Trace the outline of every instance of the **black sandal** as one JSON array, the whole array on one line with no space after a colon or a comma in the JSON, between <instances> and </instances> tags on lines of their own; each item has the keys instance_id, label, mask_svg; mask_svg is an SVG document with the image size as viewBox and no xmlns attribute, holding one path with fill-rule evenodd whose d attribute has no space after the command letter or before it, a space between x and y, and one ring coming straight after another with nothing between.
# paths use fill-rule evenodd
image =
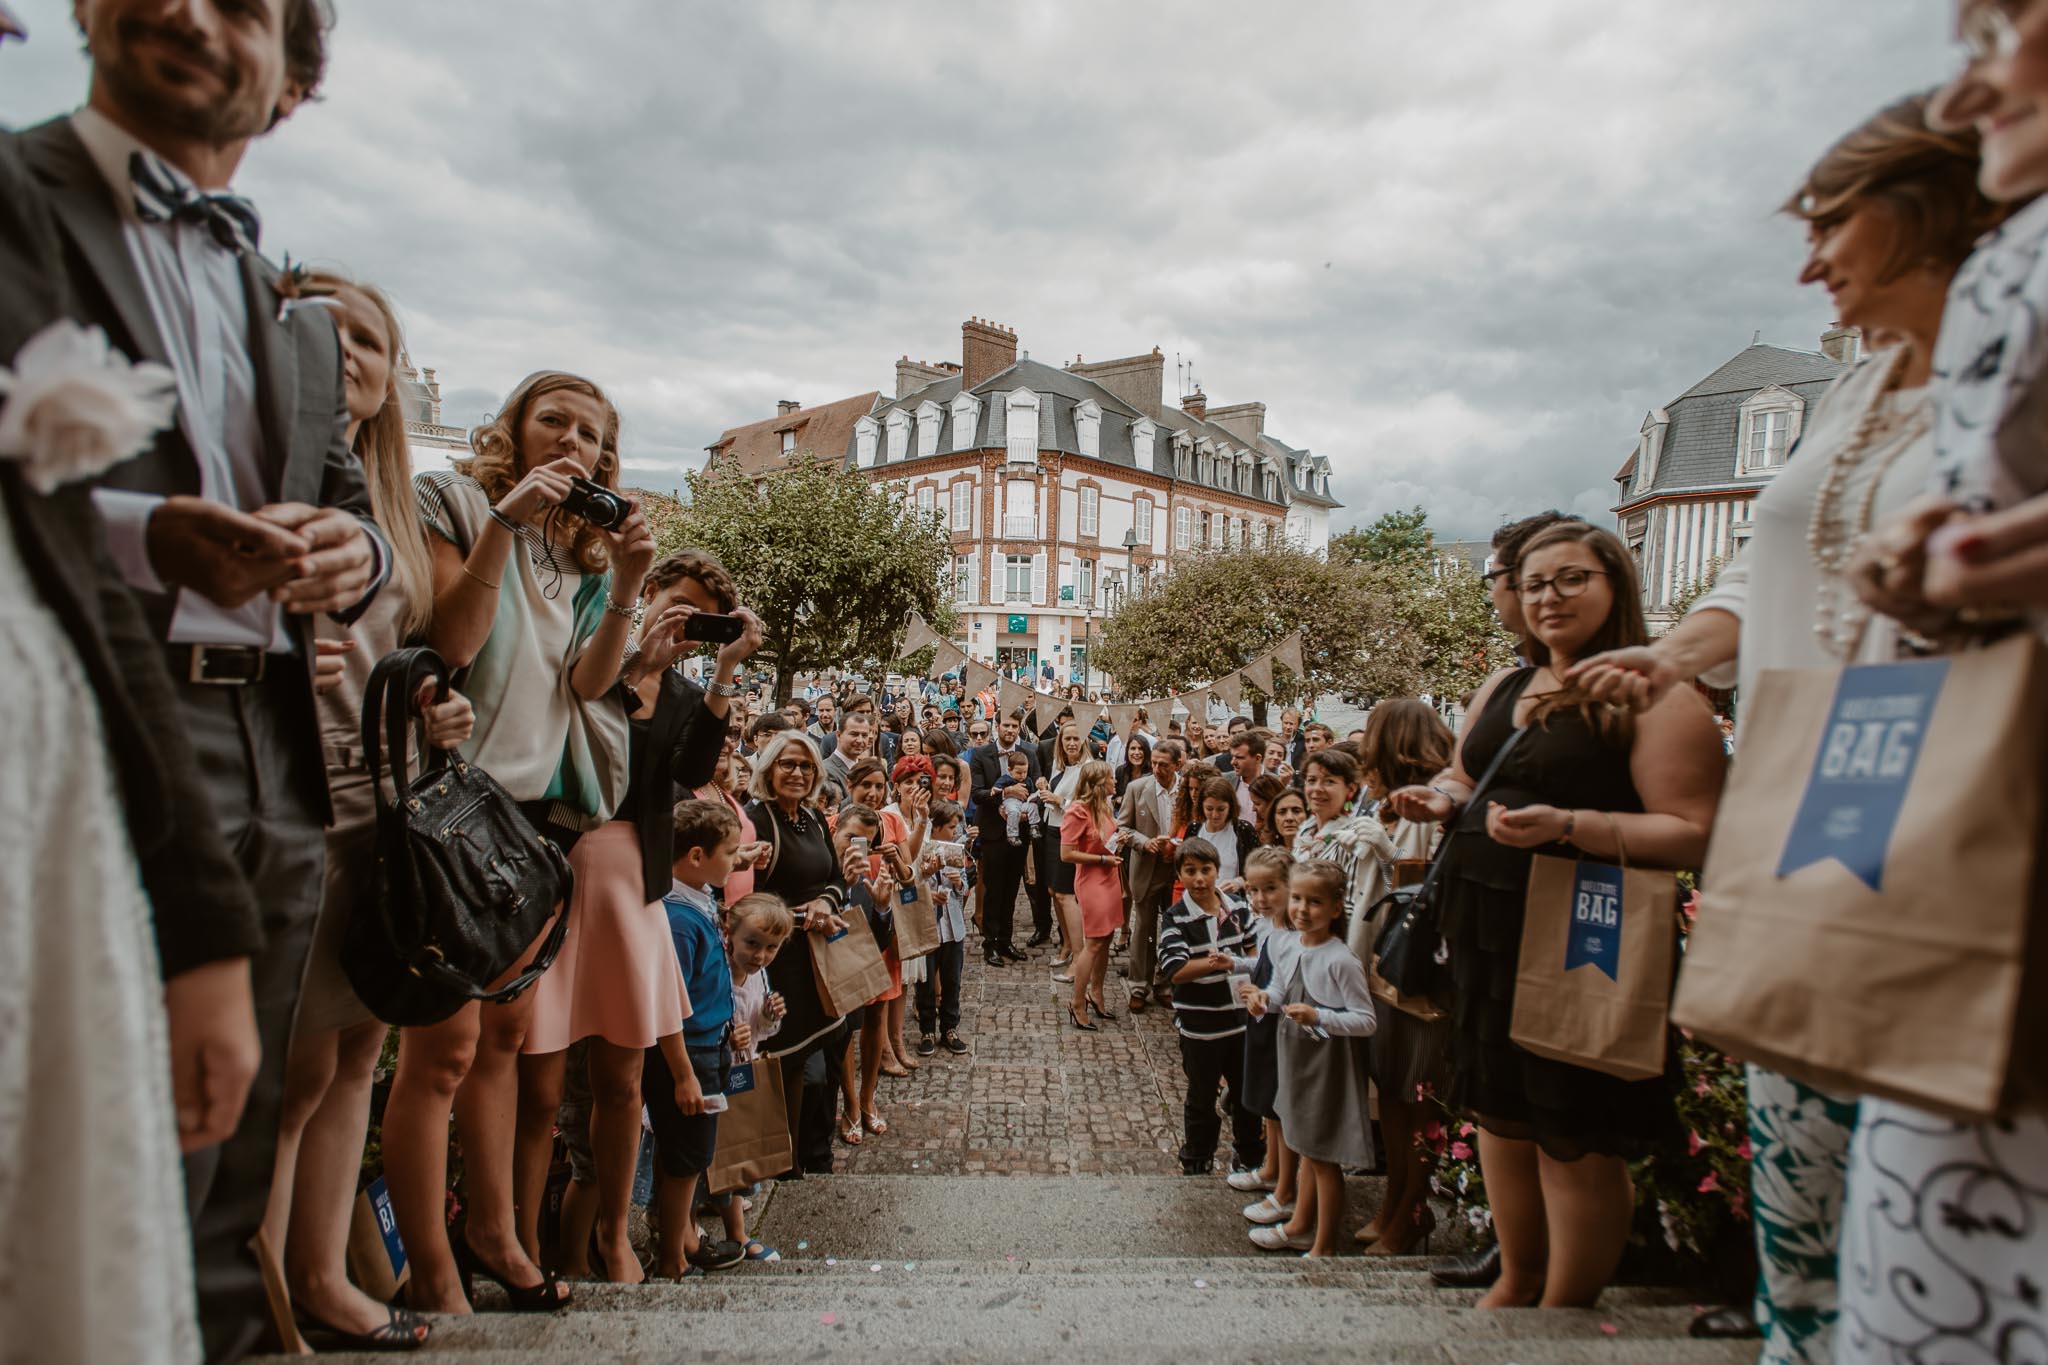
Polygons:
<instances>
[{"instance_id":1,"label":"black sandal","mask_svg":"<svg viewBox=\"0 0 2048 1365\"><path fill-rule=\"evenodd\" d=\"M552 1270L542 1270L543 1280L536 1285L514 1287L498 1272L483 1262L467 1241L466 1236L453 1243L464 1296L474 1305L473 1280L478 1273L495 1283L506 1295L509 1312L557 1312L570 1305L573 1294L557 1294L558 1278Z\"/></svg>"},{"instance_id":2,"label":"black sandal","mask_svg":"<svg viewBox=\"0 0 2048 1365\"><path fill-rule=\"evenodd\" d=\"M1089 1009L1093 1012L1095 1016L1107 1022L1113 1022L1117 1019L1116 1015L1108 1011L1100 1004L1091 998L1086 1002Z\"/></svg>"},{"instance_id":3,"label":"black sandal","mask_svg":"<svg viewBox=\"0 0 2048 1365\"><path fill-rule=\"evenodd\" d=\"M301 1305L293 1304L294 1314L300 1334L317 1350L356 1352L409 1352L422 1348L430 1337L431 1325L425 1317L410 1309L387 1304L388 1321L369 1333L353 1333L333 1326L315 1317Z\"/></svg>"},{"instance_id":4,"label":"black sandal","mask_svg":"<svg viewBox=\"0 0 2048 1365\"><path fill-rule=\"evenodd\" d=\"M1099 1031L1099 1025L1088 1022L1083 1014L1073 1012L1070 1008L1069 1015L1075 1029L1079 1031L1086 1031L1090 1032Z\"/></svg>"}]
</instances>

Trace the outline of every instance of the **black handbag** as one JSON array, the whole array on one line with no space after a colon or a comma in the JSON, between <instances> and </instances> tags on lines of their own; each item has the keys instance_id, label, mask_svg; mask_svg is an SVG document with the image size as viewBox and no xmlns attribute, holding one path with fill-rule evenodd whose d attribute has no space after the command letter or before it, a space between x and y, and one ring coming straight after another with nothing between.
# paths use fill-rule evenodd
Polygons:
<instances>
[{"instance_id":1,"label":"black handbag","mask_svg":"<svg viewBox=\"0 0 2048 1365\"><path fill-rule=\"evenodd\" d=\"M410 779L406 740L416 697L427 681L445 698L450 670L432 649L398 649L377 663L365 688L362 744L376 791L376 872L353 909L341 949L342 966L363 1004L384 1023L418 1027L447 1019L472 999L501 1005L517 998L553 963L565 936L573 874L559 846L535 831L508 793L480 767L425 745L420 775ZM558 904L563 910L523 971L500 988L491 988L535 941ZM394 796L387 796L382 769L384 744L389 743Z\"/></svg>"},{"instance_id":2,"label":"black handbag","mask_svg":"<svg viewBox=\"0 0 2048 1365\"><path fill-rule=\"evenodd\" d=\"M1401 995L1448 1009L1450 994L1449 956L1441 934L1441 910L1436 891L1449 849L1458 831L1455 823L1445 830L1435 857L1419 886L1397 889L1380 898L1368 913L1375 916L1386 910L1384 925L1374 944L1374 969L1379 977ZM1505 760L1526 733L1526 726L1512 732L1495 755L1464 807L1469 811L1484 798Z\"/></svg>"}]
</instances>

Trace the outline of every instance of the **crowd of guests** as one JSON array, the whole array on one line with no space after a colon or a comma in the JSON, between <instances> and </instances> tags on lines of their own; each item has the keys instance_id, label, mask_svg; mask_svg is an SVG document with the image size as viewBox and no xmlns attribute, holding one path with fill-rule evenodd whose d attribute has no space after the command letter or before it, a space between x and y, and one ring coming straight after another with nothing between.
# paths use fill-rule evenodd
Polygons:
<instances>
[{"instance_id":1,"label":"crowd of guests","mask_svg":"<svg viewBox=\"0 0 2048 1365\"><path fill-rule=\"evenodd\" d=\"M1424 1106L1441 1102L1473 1121L1498 1247L1446 1273L1485 1286L1481 1308L1589 1306L1616 1274L1635 1208L1629 1161L1678 1141L1671 1074L1634 1081L1532 1053L1510 1037L1527 883L1536 853L1682 870L1702 863L1725 776L1723 735L1694 681L1744 690L1763 671L1943 654L2048 606L2048 448L2038 424L2048 149L2048 4L1959 0L1963 70L1943 91L1888 107L1827 150L1785 207L1809 229L1803 272L1873 344L1812 413L1795 458L1757 500L1752 543L1673 632L1649 639L1634 559L1611 532L1550 512L1501 528L1488 584L1520 659L1476 689L1457 733L1423 700L1383 700L1343 739L1290 707L1271 731L1240 717L1140 715L1122 734L962 695L957 679L876 700L842 686L751 713L740 678L763 633L721 563L689 548L662 556L639 507L602 526L566 506L582 481L618 488L621 416L599 383L553 368L520 381L451 472L412 476L397 388L398 315L372 282L266 265L256 211L229 188L245 151L317 90L326 62L323 8L309 0L182 4L89 0L77 6L93 76L84 108L0 141L0 355L86 357L0 469L0 611L11 857L0 861L0 1314L9 1354L32 1360L238 1360L267 1334L266 1259L309 1337L368 1350L416 1350L489 1279L510 1310L560 1312L582 1278L688 1277L778 1252L748 1234L746 1187L709 1189L721 1102L738 1068L775 1064L797 1179L831 1172L834 1148L887 1137L878 1081L965 1051L959 992L971 932L989 970L1052 942L1073 1030L1170 1005L1187 1083L1182 1168L1228 1182L1260 1248L1326 1257L1345 1246L1345 1172L1385 1161L1386 1194L1351 1241L1378 1255L1413 1251L1431 1230ZM2048 1337L2048 1121L2031 1112L1967 1123L1750 1069L1759 1278L1753 1320L1768 1360L2028 1359ZM575 869L562 948L532 990L402 1030L379 1140L391 1207L411 1268L400 1305L373 1298L349 1277L348 1240L384 1024L357 997L340 945L373 877L376 792L359 725L371 667L402 643L426 643L463 674L457 693L418 696L422 740L490 772ZM1387 893L1435 859L1451 985L1442 1001L1405 998L1374 971ZM881 950L888 985L862 1002L826 1002L815 954L859 921ZM660 1171L653 1264L641 1264L627 1231L645 1110ZM678 669L701 612L740 622L697 682ZM572 1163L555 1246L543 1247L541 1212L558 1141ZM895 946L906 905L932 917L938 947L904 962ZM451 1121L461 1162L461 1221L448 1219ZM81 351L72 321L103 330L116 354Z\"/></svg>"}]
</instances>

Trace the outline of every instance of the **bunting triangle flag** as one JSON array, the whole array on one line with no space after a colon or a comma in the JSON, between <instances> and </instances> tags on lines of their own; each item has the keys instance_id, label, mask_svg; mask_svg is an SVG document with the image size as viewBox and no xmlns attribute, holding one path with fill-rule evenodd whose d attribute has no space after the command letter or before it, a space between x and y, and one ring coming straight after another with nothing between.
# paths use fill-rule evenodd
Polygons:
<instances>
[{"instance_id":1,"label":"bunting triangle flag","mask_svg":"<svg viewBox=\"0 0 2048 1365\"><path fill-rule=\"evenodd\" d=\"M1267 655L1246 666L1241 672L1242 678L1253 686L1264 698L1271 700L1275 698L1272 655Z\"/></svg>"},{"instance_id":2,"label":"bunting triangle flag","mask_svg":"<svg viewBox=\"0 0 2048 1365\"><path fill-rule=\"evenodd\" d=\"M1306 674L1301 633L1297 631L1292 633L1277 646L1269 657L1272 661L1283 665L1291 671L1297 679L1306 679Z\"/></svg>"},{"instance_id":3,"label":"bunting triangle flag","mask_svg":"<svg viewBox=\"0 0 2048 1365\"><path fill-rule=\"evenodd\" d=\"M935 632L920 614L912 612L906 628L904 641L899 658L907 658L928 645L942 641L942 637Z\"/></svg>"},{"instance_id":4,"label":"bunting triangle flag","mask_svg":"<svg viewBox=\"0 0 2048 1365\"><path fill-rule=\"evenodd\" d=\"M1238 673L1232 673L1215 680L1212 684L1211 691L1224 701L1225 705L1234 712L1238 709L1242 699L1242 676Z\"/></svg>"},{"instance_id":5,"label":"bunting triangle flag","mask_svg":"<svg viewBox=\"0 0 2048 1365\"><path fill-rule=\"evenodd\" d=\"M936 644L934 662L927 671L927 678L935 680L956 669L967 657L964 651L947 641L941 641Z\"/></svg>"},{"instance_id":6,"label":"bunting triangle flag","mask_svg":"<svg viewBox=\"0 0 2048 1365\"><path fill-rule=\"evenodd\" d=\"M997 675L994 669L983 664L970 660L963 664L961 674L963 691L970 703L986 688L996 680Z\"/></svg>"},{"instance_id":7,"label":"bunting triangle flag","mask_svg":"<svg viewBox=\"0 0 2048 1365\"><path fill-rule=\"evenodd\" d=\"M1106 710L1115 733L1120 736L1128 736L1129 731L1135 720L1139 707L1135 705L1118 704L1108 706Z\"/></svg>"},{"instance_id":8,"label":"bunting triangle flag","mask_svg":"<svg viewBox=\"0 0 2048 1365\"><path fill-rule=\"evenodd\" d=\"M1034 690L1024 684L1008 679L1003 679L998 686L998 701L1002 714L1008 714L1022 707L1030 707L1035 705L1037 699Z\"/></svg>"},{"instance_id":9,"label":"bunting triangle flag","mask_svg":"<svg viewBox=\"0 0 2048 1365\"><path fill-rule=\"evenodd\" d=\"M1187 712L1190 718L1201 720L1207 724L1209 692L1205 689L1197 689L1182 693L1175 699Z\"/></svg>"},{"instance_id":10,"label":"bunting triangle flag","mask_svg":"<svg viewBox=\"0 0 2048 1365\"><path fill-rule=\"evenodd\" d=\"M1085 735L1092 730L1098 717L1102 714L1105 708L1100 704L1076 701L1067 704L1072 708L1075 723Z\"/></svg>"}]
</instances>

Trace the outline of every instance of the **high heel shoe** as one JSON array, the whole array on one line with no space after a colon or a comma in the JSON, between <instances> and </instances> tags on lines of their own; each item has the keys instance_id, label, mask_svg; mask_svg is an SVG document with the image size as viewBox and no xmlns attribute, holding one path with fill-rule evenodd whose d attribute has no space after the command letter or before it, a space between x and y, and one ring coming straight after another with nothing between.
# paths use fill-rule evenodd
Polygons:
<instances>
[{"instance_id":1,"label":"high heel shoe","mask_svg":"<svg viewBox=\"0 0 2048 1365\"><path fill-rule=\"evenodd\" d=\"M299 1332L314 1349L347 1352L409 1352L422 1348L430 1336L431 1326L426 1318L410 1309L387 1304L387 1321L368 1333L356 1333L335 1327L314 1316L302 1306L295 1303L293 1309Z\"/></svg>"},{"instance_id":2,"label":"high heel shoe","mask_svg":"<svg viewBox=\"0 0 2048 1365\"><path fill-rule=\"evenodd\" d=\"M1433 1209L1424 1204L1417 1212L1407 1230L1409 1234L1406 1240L1401 1240L1392 1232L1362 1249L1364 1255L1393 1256L1426 1255L1429 1241L1436 1227L1436 1216Z\"/></svg>"},{"instance_id":3,"label":"high heel shoe","mask_svg":"<svg viewBox=\"0 0 2048 1365\"><path fill-rule=\"evenodd\" d=\"M558 1279L552 1271L542 1271L543 1279L538 1285L513 1286L497 1271L485 1263L469 1245L466 1236L454 1241L453 1248L464 1294L474 1306L473 1280L479 1274L495 1283L507 1297L509 1312L556 1312L568 1307L574 1296L557 1292Z\"/></svg>"},{"instance_id":4,"label":"high heel shoe","mask_svg":"<svg viewBox=\"0 0 2048 1365\"><path fill-rule=\"evenodd\" d=\"M1099 1026L1086 1020L1084 1015L1070 1009L1070 1018L1076 1030L1090 1032L1099 1031Z\"/></svg>"},{"instance_id":5,"label":"high heel shoe","mask_svg":"<svg viewBox=\"0 0 2048 1365\"><path fill-rule=\"evenodd\" d=\"M1106 1022L1113 1022L1118 1018L1115 1014L1108 1011L1094 999L1088 999L1087 1008L1098 1018Z\"/></svg>"}]
</instances>

